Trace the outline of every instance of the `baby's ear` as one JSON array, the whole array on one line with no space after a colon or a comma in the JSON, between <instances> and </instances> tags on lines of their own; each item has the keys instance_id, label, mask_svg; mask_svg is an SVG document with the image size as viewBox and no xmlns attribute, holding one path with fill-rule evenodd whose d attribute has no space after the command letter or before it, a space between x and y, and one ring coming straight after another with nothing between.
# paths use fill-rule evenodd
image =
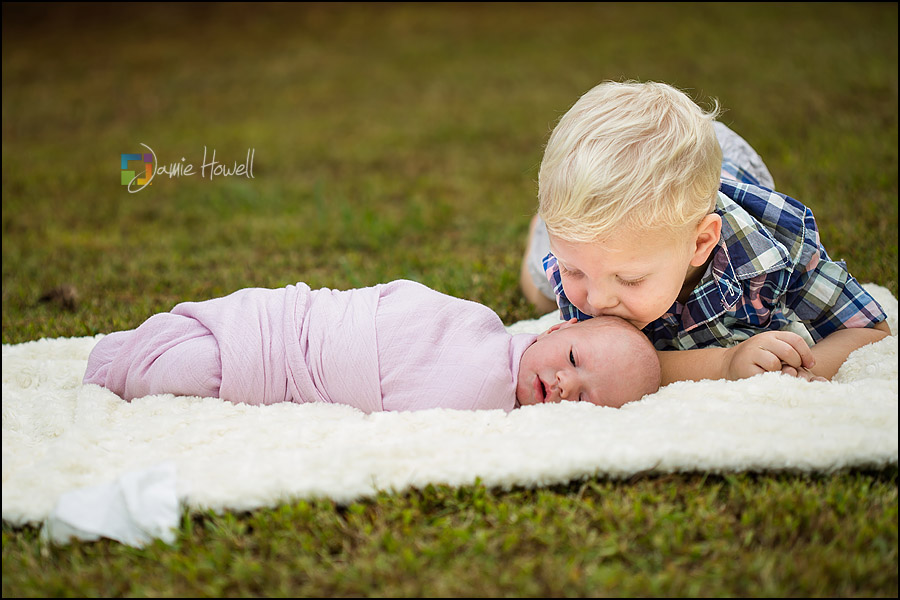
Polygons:
<instances>
[{"instance_id":1,"label":"baby's ear","mask_svg":"<svg viewBox=\"0 0 900 600\"><path fill-rule=\"evenodd\" d=\"M577 323L577 318L573 318L568 321L561 323L556 324L552 326L538 336L538 339L541 339L552 333L557 330L564 329L576 323Z\"/></svg>"}]
</instances>

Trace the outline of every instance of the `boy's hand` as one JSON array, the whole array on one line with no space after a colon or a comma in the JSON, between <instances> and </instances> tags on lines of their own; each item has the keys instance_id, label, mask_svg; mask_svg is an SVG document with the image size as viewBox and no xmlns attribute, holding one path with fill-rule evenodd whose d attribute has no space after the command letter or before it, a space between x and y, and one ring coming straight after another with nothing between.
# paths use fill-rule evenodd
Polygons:
<instances>
[{"instance_id":1,"label":"boy's hand","mask_svg":"<svg viewBox=\"0 0 900 600\"><path fill-rule=\"evenodd\" d=\"M783 366L782 373L800 378L808 381L829 382L827 378L817 375L808 369L804 368L795 369L794 367L787 366Z\"/></svg>"},{"instance_id":2,"label":"boy's hand","mask_svg":"<svg viewBox=\"0 0 900 600\"><path fill-rule=\"evenodd\" d=\"M756 335L733 347L726 349L725 374L727 379L734 380L750 377L765 372L779 372L813 381L826 381L810 372L815 364L814 355L801 336L787 331L769 331Z\"/></svg>"}]
</instances>

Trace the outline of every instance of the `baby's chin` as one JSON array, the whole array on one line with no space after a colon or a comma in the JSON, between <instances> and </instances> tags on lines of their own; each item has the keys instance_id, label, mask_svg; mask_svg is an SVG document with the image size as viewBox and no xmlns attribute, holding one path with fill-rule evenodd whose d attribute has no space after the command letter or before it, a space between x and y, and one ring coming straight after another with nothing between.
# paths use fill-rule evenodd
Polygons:
<instances>
[{"instance_id":1,"label":"baby's chin","mask_svg":"<svg viewBox=\"0 0 900 600\"><path fill-rule=\"evenodd\" d=\"M520 377L517 381L516 390L516 397L517 403L521 406L525 406L534 404L534 398L523 378Z\"/></svg>"},{"instance_id":2,"label":"baby's chin","mask_svg":"<svg viewBox=\"0 0 900 600\"><path fill-rule=\"evenodd\" d=\"M535 374L525 367L526 360L524 354L519 365L516 383L516 400L520 406L531 405L535 403L534 395L531 390L532 386L529 382L533 381Z\"/></svg>"},{"instance_id":3,"label":"baby's chin","mask_svg":"<svg viewBox=\"0 0 900 600\"><path fill-rule=\"evenodd\" d=\"M524 406L537 405L546 402L544 395L548 393L539 382L536 370L530 368L520 369L516 385L516 398L519 405Z\"/></svg>"}]
</instances>

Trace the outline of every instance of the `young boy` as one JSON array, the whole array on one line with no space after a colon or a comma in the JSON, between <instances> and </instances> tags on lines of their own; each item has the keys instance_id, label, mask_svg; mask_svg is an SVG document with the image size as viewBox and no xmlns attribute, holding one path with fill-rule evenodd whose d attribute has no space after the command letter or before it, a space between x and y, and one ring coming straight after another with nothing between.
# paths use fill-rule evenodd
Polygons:
<instances>
[{"instance_id":1,"label":"young boy","mask_svg":"<svg viewBox=\"0 0 900 600\"><path fill-rule=\"evenodd\" d=\"M542 334L509 334L496 314L486 306L446 295L414 282L401 280L372 287L341 291L326 289L312 290L302 283L278 289L249 288L206 302L184 302L166 313L154 314L136 329L108 334L91 351L83 383L102 385L126 400L153 394L200 396L253 404L326 402L352 405L367 413L435 408L511 410L522 405L566 401L583 401L615 408L659 389L660 373L656 352L642 333L615 316L579 324L574 320L554 326Z\"/></svg>"},{"instance_id":2,"label":"young boy","mask_svg":"<svg viewBox=\"0 0 900 600\"><path fill-rule=\"evenodd\" d=\"M848 273L845 264L831 260L819 240L813 212L795 200L772 190L771 176L752 148L675 88L661 83L606 82L589 91L563 116L547 144L539 175L539 217L546 226L549 251L542 264L563 318L587 319L603 315L619 316L643 331L660 353L663 385L682 379L739 379L769 370L808 378L831 378L852 350L890 335L883 310ZM521 281L527 296L542 309L540 286L528 262L527 252ZM537 244L542 222L533 222L531 246Z\"/></svg>"}]
</instances>

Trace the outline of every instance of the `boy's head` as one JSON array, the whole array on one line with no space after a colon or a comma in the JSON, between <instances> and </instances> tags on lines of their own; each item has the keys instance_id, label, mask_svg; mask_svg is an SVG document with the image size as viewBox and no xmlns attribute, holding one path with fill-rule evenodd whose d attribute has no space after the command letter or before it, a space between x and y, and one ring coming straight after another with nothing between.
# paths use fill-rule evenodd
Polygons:
<instances>
[{"instance_id":1,"label":"boy's head","mask_svg":"<svg viewBox=\"0 0 900 600\"><path fill-rule=\"evenodd\" d=\"M642 333L623 320L613 317L599 317L578 323L571 321L557 325L542 333L524 353L519 366L516 395L520 406L567 401L584 401L603 406L618 407L658 390L661 378L659 361L653 346Z\"/></svg>"},{"instance_id":2,"label":"boy's head","mask_svg":"<svg viewBox=\"0 0 900 600\"><path fill-rule=\"evenodd\" d=\"M700 274L719 237L721 221L714 211L720 180L722 153L713 126L716 110L706 113L682 92L664 83L606 82L589 91L563 116L549 139L539 173L539 213L547 226L552 250L559 262L564 290L569 301L586 314L620 316L640 328L660 317Z\"/></svg>"}]
</instances>

